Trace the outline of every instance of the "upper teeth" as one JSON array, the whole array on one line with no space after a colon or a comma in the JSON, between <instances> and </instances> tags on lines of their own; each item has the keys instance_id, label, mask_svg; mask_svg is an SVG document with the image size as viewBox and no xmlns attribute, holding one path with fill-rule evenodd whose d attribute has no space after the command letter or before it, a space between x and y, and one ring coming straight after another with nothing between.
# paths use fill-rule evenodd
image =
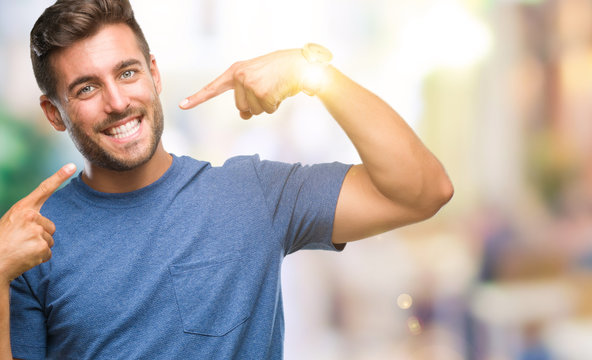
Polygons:
<instances>
[{"instance_id":1,"label":"upper teeth","mask_svg":"<svg viewBox=\"0 0 592 360\"><path fill-rule=\"evenodd\" d=\"M123 138L131 135L136 132L139 128L140 122L137 118L124 124L116 127L111 128L105 131L107 134L112 136L116 138Z\"/></svg>"}]
</instances>

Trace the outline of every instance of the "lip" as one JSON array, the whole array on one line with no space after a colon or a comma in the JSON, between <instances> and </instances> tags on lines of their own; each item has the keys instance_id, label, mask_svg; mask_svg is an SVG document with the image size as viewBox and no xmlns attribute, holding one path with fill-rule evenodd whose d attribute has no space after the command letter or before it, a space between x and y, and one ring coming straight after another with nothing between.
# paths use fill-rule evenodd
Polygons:
<instances>
[{"instance_id":1,"label":"lip","mask_svg":"<svg viewBox=\"0 0 592 360\"><path fill-rule=\"evenodd\" d=\"M117 122L102 130L101 133L111 141L117 143L125 143L135 139L139 137L143 130L143 126L144 122L143 120L143 116L134 116L134 117L122 120ZM106 131L112 128L120 126L128 123L133 121L138 119L139 123L139 129L134 133L129 136L121 138L116 138L107 134L106 135Z\"/></svg>"}]
</instances>

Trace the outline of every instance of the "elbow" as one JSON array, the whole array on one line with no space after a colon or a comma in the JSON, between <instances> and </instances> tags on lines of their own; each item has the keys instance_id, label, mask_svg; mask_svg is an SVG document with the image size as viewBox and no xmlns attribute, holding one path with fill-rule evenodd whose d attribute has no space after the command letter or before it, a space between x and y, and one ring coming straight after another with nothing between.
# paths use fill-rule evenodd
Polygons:
<instances>
[{"instance_id":1,"label":"elbow","mask_svg":"<svg viewBox=\"0 0 592 360\"><path fill-rule=\"evenodd\" d=\"M447 175L445 175L441 185L440 185L438 210L446 204L451 200L454 194L454 187L451 181Z\"/></svg>"},{"instance_id":2,"label":"elbow","mask_svg":"<svg viewBox=\"0 0 592 360\"><path fill-rule=\"evenodd\" d=\"M454 194L454 187L448 176L445 173L440 180L430 182L424 192L424 200L420 203L422 203L421 209L422 217L424 220L432 217L445 205L450 201Z\"/></svg>"}]
</instances>

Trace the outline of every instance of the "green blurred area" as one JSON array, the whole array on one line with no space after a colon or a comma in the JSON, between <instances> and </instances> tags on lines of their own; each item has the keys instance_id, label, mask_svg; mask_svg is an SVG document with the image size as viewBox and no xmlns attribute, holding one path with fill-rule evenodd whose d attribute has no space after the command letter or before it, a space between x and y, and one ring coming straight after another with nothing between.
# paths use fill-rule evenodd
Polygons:
<instances>
[{"instance_id":1,"label":"green blurred area","mask_svg":"<svg viewBox=\"0 0 592 360\"><path fill-rule=\"evenodd\" d=\"M46 165L52 149L51 142L47 137L39 133L32 124L32 122L17 118L9 113L4 106L0 105L0 213L4 214L13 204L32 191L43 179L46 174Z\"/></svg>"}]
</instances>

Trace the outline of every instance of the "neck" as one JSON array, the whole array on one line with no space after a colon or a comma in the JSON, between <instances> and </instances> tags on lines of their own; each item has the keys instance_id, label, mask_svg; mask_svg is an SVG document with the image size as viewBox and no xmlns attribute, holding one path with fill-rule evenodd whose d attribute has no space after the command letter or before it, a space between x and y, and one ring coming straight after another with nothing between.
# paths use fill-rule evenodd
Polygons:
<instances>
[{"instance_id":1,"label":"neck","mask_svg":"<svg viewBox=\"0 0 592 360\"><path fill-rule=\"evenodd\" d=\"M131 170L123 171L115 171L99 167L85 160L85 168L81 179L90 187L97 191L109 193L120 193L134 191L149 185L159 179L168 169L172 163L172 156L164 150L162 142L160 142L155 153L148 162Z\"/></svg>"}]
</instances>

